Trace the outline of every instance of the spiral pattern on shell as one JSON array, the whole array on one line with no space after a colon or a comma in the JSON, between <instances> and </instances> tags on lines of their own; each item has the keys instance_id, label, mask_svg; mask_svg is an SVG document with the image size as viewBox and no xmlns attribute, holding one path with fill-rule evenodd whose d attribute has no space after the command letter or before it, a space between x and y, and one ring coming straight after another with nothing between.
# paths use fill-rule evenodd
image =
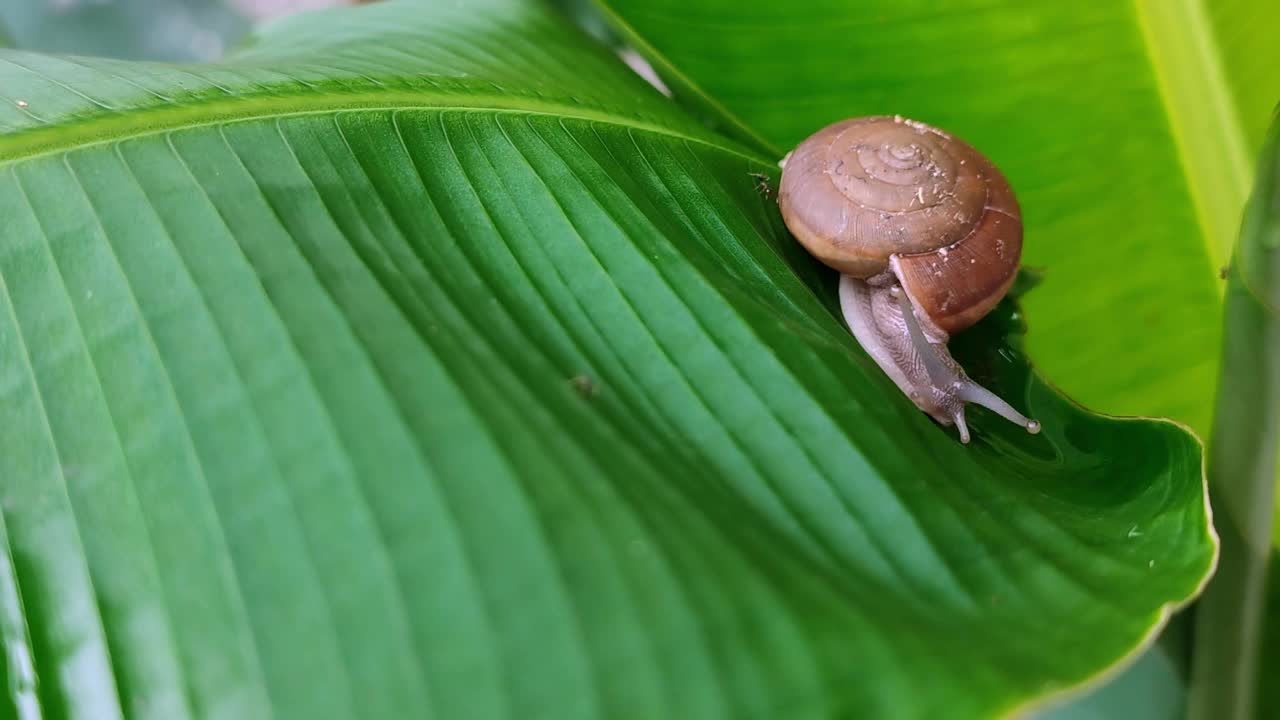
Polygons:
<instances>
[{"instance_id":1,"label":"spiral pattern on shell","mask_svg":"<svg viewBox=\"0 0 1280 720\"><path fill-rule=\"evenodd\" d=\"M839 271L860 278L871 278L892 269L916 306L925 312L935 329L947 334L972 324L998 302L1012 282L1020 257L1022 228L1018 204L1005 178L988 160L969 145L931 126L897 117L881 116L851 119L828 126L801 143L786 160L777 200L789 229L814 256ZM890 269L890 256L898 257Z\"/></svg>"}]
</instances>

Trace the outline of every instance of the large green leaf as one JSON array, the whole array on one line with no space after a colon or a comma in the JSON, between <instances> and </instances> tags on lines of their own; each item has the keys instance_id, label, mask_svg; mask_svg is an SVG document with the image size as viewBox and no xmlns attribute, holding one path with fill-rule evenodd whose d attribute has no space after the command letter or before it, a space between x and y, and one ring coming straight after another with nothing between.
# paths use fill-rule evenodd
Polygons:
<instances>
[{"instance_id":1,"label":"large green leaf","mask_svg":"<svg viewBox=\"0 0 1280 720\"><path fill-rule=\"evenodd\" d=\"M1021 200L1026 224L1025 262L1046 269L1044 286L1027 300L1030 355L1062 389L1088 406L1118 414L1172 416L1203 432L1208 430L1219 344L1220 295L1218 269L1225 264L1248 187L1250 161L1266 117L1251 115L1280 97L1280 53L1267 30L1280 21L1280 4L1255 0L1233 0L1211 15L1195 0L1065 3L1054 0L888 0L746 3L735 0L599 0L600 5L686 99L732 131L736 123L739 137L762 137L778 155L818 128L841 118L867 114L901 114L951 129L983 150L1007 173ZM1237 35L1247 40L1245 49L1222 51Z\"/></svg>"},{"instance_id":2,"label":"large green leaf","mask_svg":"<svg viewBox=\"0 0 1280 720\"><path fill-rule=\"evenodd\" d=\"M0 87L19 104L0 105L0 541L0 603L5 715L99 717L775 718L991 716L1078 685L1137 651L1169 612L1195 594L1215 559L1195 439L1170 423L1102 419L1066 401L1030 372L1019 350L1022 329L1012 301L954 344L970 371L1043 422L1037 437L981 412L969 447L919 413L858 348L837 317L832 277L793 244L751 173L773 170L772 159L703 129L555 13L521 1L389 3L286 21L227 63L184 67L0 53Z\"/></svg>"}]
</instances>

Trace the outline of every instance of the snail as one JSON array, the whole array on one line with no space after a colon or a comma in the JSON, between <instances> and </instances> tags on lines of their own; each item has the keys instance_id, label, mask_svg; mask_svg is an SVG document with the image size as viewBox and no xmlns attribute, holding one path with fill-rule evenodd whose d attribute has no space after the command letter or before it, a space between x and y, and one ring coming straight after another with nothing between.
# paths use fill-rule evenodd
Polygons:
<instances>
[{"instance_id":1,"label":"snail","mask_svg":"<svg viewBox=\"0 0 1280 720\"><path fill-rule=\"evenodd\" d=\"M818 260L840 272L839 296L842 313L856 340L914 404L944 426L956 425L963 444L971 439L964 415L966 403L979 404L1036 434L1040 425L967 376L946 348L950 336L973 325L997 305L1013 283L1021 256L1022 226L1019 207L1009 183L990 161L969 145L937 128L893 115L848 119L828 126L806 139L783 159L778 202L785 224L798 241Z\"/></svg>"}]
</instances>

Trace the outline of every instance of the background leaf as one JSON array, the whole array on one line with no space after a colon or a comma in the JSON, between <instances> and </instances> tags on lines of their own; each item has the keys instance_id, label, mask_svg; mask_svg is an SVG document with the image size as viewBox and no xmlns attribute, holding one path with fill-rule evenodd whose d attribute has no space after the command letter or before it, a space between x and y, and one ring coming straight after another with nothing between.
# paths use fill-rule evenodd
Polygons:
<instances>
[{"instance_id":1,"label":"background leaf","mask_svg":"<svg viewBox=\"0 0 1280 720\"><path fill-rule=\"evenodd\" d=\"M42 51L128 58L171 60L209 60L221 56L228 46L248 30L248 19L226 0L48 0L7 0L0 4L0 22L8 26L16 47Z\"/></svg>"},{"instance_id":2,"label":"background leaf","mask_svg":"<svg viewBox=\"0 0 1280 720\"><path fill-rule=\"evenodd\" d=\"M1216 0L1212 2L1182 3L1192 9L1193 15L1200 11L1209 17L1207 54L1202 56L1209 61L1219 57L1230 100L1230 113L1222 119L1223 124L1237 123L1244 138L1244 146L1248 155L1245 161L1248 178L1252 177L1253 161L1262 147L1276 104L1280 99L1280 73L1275 72L1280 57L1280 48L1272 40L1277 11L1273 5L1255 0ZM1230 228L1231 237L1235 239L1237 228Z\"/></svg>"},{"instance_id":3,"label":"background leaf","mask_svg":"<svg viewBox=\"0 0 1280 720\"><path fill-rule=\"evenodd\" d=\"M1280 124L1274 124L1259 161L1257 176L1245 217L1227 291L1223 371L1207 468L1216 524L1222 536L1224 552L1218 572L1197 607L1194 660L1189 704L1191 720L1251 720L1257 684L1270 682L1270 676L1259 675L1259 644L1265 630L1267 567L1273 553L1272 521L1277 473L1280 468L1280 363L1274 351L1280 344Z\"/></svg>"},{"instance_id":4,"label":"background leaf","mask_svg":"<svg viewBox=\"0 0 1280 720\"><path fill-rule=\"evenodd\" d=\"M1084 696L1061 707L1055 707L1038 715L1039 720L1115 720L1120 717L1129 720L1183 720L1185 716L1185 679L1174 660L1156 644L1116 678Z\"/></svg>"},{"instance_id":5,"label":"background leaf","mask_svg":"<svg viewBox=\"0 0 1280 720\"><path fill-rule=\"evenodd\" d=\"M1258 677L1262 680L1255 685L1258 691L1256 717L1260 720L1280 716L1280 685L1265 680L1280 676L1280 570L1280 551L1273 551L1271 555L1266 597L1265 601L1263 631L1260 641L1261 653Z\"/></svg>"},{"instance_id":6,"label":"background leaf","mask_svg":"<svg viewBox=\"0 0 1280 720\"><path fill-rule=\"evenodd\" d=\"M915 409L855 344L836 316L833 278L791 241L751 172L777 172L770 157L706 131L541 4L490 0L470 4L391 2L283 22L227 63L197 67L0 53L0 191L0 395L5 407L0 443L0 606L5 714L264 717L763 718L992 716L1073 686L1138 650L1171 609L1194 595L1214 560L1196 441L1171 423L1101 419L1064 400L1031 373L1020 353L1021 322L1011 301L954 344L965 367L1043 422L1039 437L975 412L975 443L966 447Z\"/></svg>"},{"instance_id":7,"label":"background leaf","mask_svg":"<svg viewBox=\"0 0 1280 720\"><path fill-rule=\"evenodd\" d=\"M303 10L337 5L353 0L5 0L0 5L0 45L39 51L124 58L176 61L205 61L219 58L246 34L251 22ZM4 27L12 28L12 42L6 42Z\"/></svg>"},{"instance_id":8,"label":"background leaf","mask_svg":"<svg viewBox=\"0 0 1280 720\"><path fill-rule=\"evenodd\" d=\"M823 125L848 116L897 113L947 128L977 145L1008 174L1022 204L1027 234L1025 263L1045 269L1043 288L1027 298L1030 355L1054 382L1083 404L1114 414L1171 416L1207 432L1219 345L1220 267L1224 265L1248 187L1249 162L1266 118L1257 111L1280 97L1277 51L1263 29L1280 20L1276 4L1238 0L1206 10L1197 2L1096 3L1083 7L1031 0L961 0L940 5L922 0L786 4L696 0L600 0L599 4L660 68L679 68L669 83L701 109L720 107L740 119L780 154Z\"/></svg>"}]
</instances>

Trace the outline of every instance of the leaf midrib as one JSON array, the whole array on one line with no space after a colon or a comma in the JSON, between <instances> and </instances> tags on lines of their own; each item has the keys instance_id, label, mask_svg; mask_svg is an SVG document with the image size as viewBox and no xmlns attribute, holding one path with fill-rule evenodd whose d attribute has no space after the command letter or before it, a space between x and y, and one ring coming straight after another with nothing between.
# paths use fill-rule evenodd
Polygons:
<instances>
[{"instance_id":1,"label":"leaf midrib","mask_svg":"<svg viewBox=\"0 0 1280 720\"><path fill-rule=\"evenodd\" d=\"M523 96L424 92L420 89L405 91L384 90L315 94L269 92L264 94L221 96L192 103L148 106L117 112L99 111L75 116L68 121L51 123L0 135L0 167L89 147L178 131L243 122L341 113L416 110L513 114L600 123L698 145L770 168L776 168L771 160L713 133L691 134L651 121L620 116L602 110Z\"/></svg>"}]
</instances>

